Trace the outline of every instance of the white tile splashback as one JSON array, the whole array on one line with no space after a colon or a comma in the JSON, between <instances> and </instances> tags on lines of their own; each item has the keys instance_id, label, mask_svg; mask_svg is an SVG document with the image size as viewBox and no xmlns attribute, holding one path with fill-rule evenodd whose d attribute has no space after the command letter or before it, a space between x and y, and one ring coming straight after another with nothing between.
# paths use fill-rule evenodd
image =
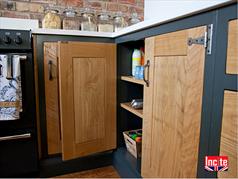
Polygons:
<instances>
[{"instance_id":1,"label":"white tile splashback","mask_svg":"<svg viewBox=\"0 0 238 179\"><path fill-rule=\"evenodd\" d=\"M38 20L24 19L12 18L0 17L0 29L5 29L22 30L29 30L39 28L39 22Z\"/></svg>"}]
</instances>

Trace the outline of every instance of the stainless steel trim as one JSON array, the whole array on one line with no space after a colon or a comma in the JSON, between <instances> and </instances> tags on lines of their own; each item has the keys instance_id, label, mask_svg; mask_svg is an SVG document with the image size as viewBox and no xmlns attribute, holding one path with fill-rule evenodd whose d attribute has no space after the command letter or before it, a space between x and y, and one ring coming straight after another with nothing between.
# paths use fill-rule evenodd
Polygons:
<instances>
[{"instance_id":1,"label":"stainless steel trim","mask_svg":"<svg viewBox=\"0 0 238 179\"><path fill-rule=\"evenodd\" d=\"M27 55L21 55L19 56L20 60L27 60Z\"/></svg>"},{"instance_id":2,"label":"stainless steel trim","mask_svg":"<svg viewBox=\"0 0 238 179\"><path fill-rule=\"evenodd\" d=\"M19 58L21 60L27 60L27 55L14 55L14 58Z\"/></svg>"},{"instance_id":3,"label":"stainless steel trim","mask_svg":"<svg viewBox=\"0 0 238 179\"><path fill-rule=\"evenodd\" d=\"M0 137L0 141L5 141L12 140L23 139L30 138L31 137L31 133L25 133L27 134L22 134L18 135L8 136Z\"/></svg>"}]
</instances>

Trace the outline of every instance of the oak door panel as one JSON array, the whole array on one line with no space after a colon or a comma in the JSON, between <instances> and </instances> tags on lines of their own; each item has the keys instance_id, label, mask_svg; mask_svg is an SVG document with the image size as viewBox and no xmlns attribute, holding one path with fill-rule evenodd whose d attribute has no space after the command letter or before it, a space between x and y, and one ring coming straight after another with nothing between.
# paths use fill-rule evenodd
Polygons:
<instances>
[{"instance_id":1,"label":"oak door panel","mask_svg":"<svg viewBox=\"0 0 238 179\"><path fill-rule=\"evenodd\" d=\"M46 114L46 118L47 138L48 154L50 155L52 154L61 153L60 129L59 105L58 86L58 64L57 60L58 50L58 44L55 42L47 42L49 43L44 43L44 76L45 86ZM51 68L51 78L50 80L49 68ZM51 64L48 63L51 62Z\"/></svg>"},{"instance_id":2,"label":"oak door panel","mask_svg":"<svg viewBox=\"0 0 238 179\"><path fill-rule=\"evenodd\" d=\"M187 31L176 31L178 32L174 32L157 36L155 38L155 56L163 56L180 55L187 55L187 41L186 37L188 36ZM172 44L174 45L171 45Z\"/></svg>"},{"instance_id":3,"label":"oak door panel","mask_svg":"<svg viewBox=\"0 0 238 179\"><path fill-rule=\"evenodd\" d=\"M197 27L199 28L190 29L178 32L167 34L162 38L158 37L153 37L146 40L146 59L151 59L149 75L150 85L144 88L144 109L142 155L142 177L196 177L197 171L198 150L200 133L201 112L202 106L203 82L205 55L205 48L200 45L187 46L187 39L190 37L195 38L204 35L207 27ZM177 33L182 43L179 47L177 43L173 41L165 43L170 48L165 48L166 53L156 53L157 43L163 44L164 37L171 35L175 39ZM186 51L184 48L186 45ZM171 54L169 51L171 48Z\"/></svg>"},{"instance_id":4,"label":"oak door panel","mask_svg":"<svg viewBox=\"0 0 238 179\"><path fill-rule=\"evenodd\" d=\"M59 42L59 78L60 100L61 127L62 137L62 151L63 160L67 160L96 153L113 149L116 147L116 54L115 56L116 49L114 44L95 43L75 42Z\"/></svg>"},{"instance_id":5,"label":"oak door panel","mask_svg":"<svg viewBox=\"0 0 238 179\"><path fill-rule=\"evenodd\" d=\"M237 171L238 165L237 161L238 159L238 129L238 92L226 91L224 93L224 102L223 109L222 128L221 136L220 151L220 155L223 156L228 156L228 167L229 167L228 171L224 172L218 172L218 177L221 178L238 178L238 169Z\"/></svg>"},{"instance_id":6,"label":"oak door panel","mask_svg":"<svg viewBox=\"0 0 238 179\"><path fill-rule=\"evenodd\" d=\"M88 142L99 139L103 139L105 136L104 120L106 116L105 115L105 102L106 98L105 93L105 66L106 66L104 58L73 58L74 83L74 98L75 104L74 102L75 116L75 139L76 143Z\"/></svg>"},{"instance_id":7,"label":"oak door panel","mask_svg":"<svg viewBox=\"0 0 238 179\"><path fill-rule=\"evenodd\" d=\"M238 74L238 21L236 18L235 20L229 21L228 32L228 40L227 57L227 61L226 72L229 74Z\"/></svg>"}]
</instances>

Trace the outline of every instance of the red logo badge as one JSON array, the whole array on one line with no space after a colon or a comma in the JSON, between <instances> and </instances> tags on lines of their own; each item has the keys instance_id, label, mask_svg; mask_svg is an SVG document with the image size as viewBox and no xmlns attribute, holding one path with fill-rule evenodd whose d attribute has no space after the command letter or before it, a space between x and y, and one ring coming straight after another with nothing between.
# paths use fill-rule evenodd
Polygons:
<instances>
[{"instance_id":1,"label":"red logo badge","mask_svg":"<svg viewBox=\"0 0 238 179\"><path fill-rule=\"evenodd\" d=\"M226 156L205 156L205 169L208 171L227 171L228 169L228 157Z\"/></svg>"}]
</instances>

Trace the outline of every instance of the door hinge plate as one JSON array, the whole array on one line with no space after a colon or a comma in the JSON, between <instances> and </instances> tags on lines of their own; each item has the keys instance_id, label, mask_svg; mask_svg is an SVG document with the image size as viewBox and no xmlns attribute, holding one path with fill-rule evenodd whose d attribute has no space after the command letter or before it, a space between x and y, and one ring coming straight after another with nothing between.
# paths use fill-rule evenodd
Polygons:
<instances>
[{"instance_id":1,"label":"door hinge plate","mask_svg":"<svg viewBox=\"0 0 238 179\"><path fill-rule=\"evenodd\" d=\"M213 28L213 24L211 24L207 26L207 32L206 30L205 35L197 38L188 38L188 45L190 46L194 44L203 45L204 47L205 49L206 47L206 52L207 54L211 54L212 52L212 42Z\"/></svg>"},{"instance_id":2,"label":"door hinge plate","mask_svg":"<svg viewBox=\"0 0 238 179\"><path fill-rule=\"evenodd\" d=\"M189 38L188 41L188 45L190 46L194 44L206 45L205 44L205 36L201 36L203 37L193 38Z\"/></svg>"},{"instance_id":3,"label":"door hinge plate","mask_svg":"<svg viewBox=\"0 0 238 179\"><path fill-rule=\"evenodd\" d=\"M212 44L213 30L213 24L211 24L207 26L206 39L206 47L205 45L207 53L208 54L210 55L212 52Z\"/></svg>"}]
</instances>

